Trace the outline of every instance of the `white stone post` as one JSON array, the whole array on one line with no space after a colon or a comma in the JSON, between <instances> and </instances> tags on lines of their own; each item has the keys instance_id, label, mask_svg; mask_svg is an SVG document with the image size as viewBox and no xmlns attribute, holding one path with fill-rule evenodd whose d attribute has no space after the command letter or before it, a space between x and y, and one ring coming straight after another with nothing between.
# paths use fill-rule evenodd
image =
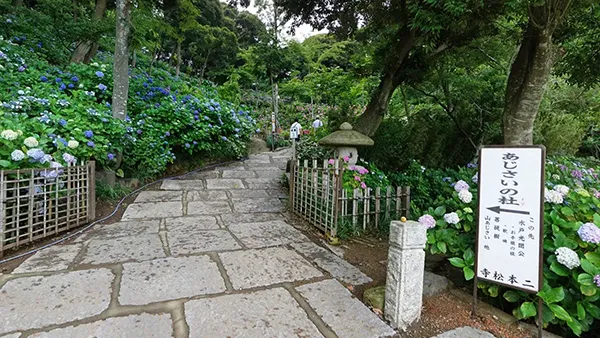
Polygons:
<instances>
[{"instance_id":1,"label":"white stone post","mask_svg":"<svg viewBox=\"0 0 600 338\"><path fill-rule=\"evenodd\" d=\"M424 272L426 233L426 227L415 221L402 222L398 221L392 221L390 227L390 245L388 257L387 278L384 310L386 318L394 328L404 330L421 317Z\"/></svg>"}]
</instances>

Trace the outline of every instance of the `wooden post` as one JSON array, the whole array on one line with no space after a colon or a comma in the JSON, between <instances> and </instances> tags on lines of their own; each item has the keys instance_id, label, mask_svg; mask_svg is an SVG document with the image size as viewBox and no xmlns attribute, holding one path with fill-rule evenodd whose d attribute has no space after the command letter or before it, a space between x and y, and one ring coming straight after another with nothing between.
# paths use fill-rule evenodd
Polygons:
<instances>
[{"instance_id":1,"label":"wooden post","mask_svg":"<svg viewBox=\"0 0 600 338\"><path fill-rule=\"evenodd\" d=\"M389 185L386 189L386 210L385 214L386 219L389 219L390 214L391 196L391 188Z\"/></svg>"},{"instance_id":2,"label":"wooden post","mask_svg":"<svg viewBox=\"0 0 600 338\"><path fill-rule=\"evenodd\" d=\"M401 217L402 197L402 189L401 187L397 187L396 190L396 198L395 196L396 202L396 212L395 217L396 219L400 219Z\"/></svg>"},{"instance_id":3,"label":"wooden post","mask_svg":"<svg viewBox=\"0 0 600 338\"><path fill-rule=\"evenodd\" d=\"M35 174L35 170L31 168L29 182L29 186L28 219L28 226L29 242L33 242L33 215L34 203L35 187L34 178Z\"/></svg>"},{"instance_id":4,"label":"wooden post","mask_svg":"<svg viewBox=\"0 0 600 338\"><path fill-rule=\"evenodd\" d=\"M95 220L96 206L96 202L95 179L95 161L90 161L88 164L88 176L87 174L88 184L88 222L91 222Z\"/></svg>"},{"instance_id":5,"label":"wooden post","mask_svg":"<svg viewBox=\"0 0 600 338\"><path fill-rule=\"evenodd\" d=\"M381 191L380 187L376 187L375 194L375 228L378 229L379 227L379 220L380 214L379 216L380 210L380 205Z\"/></svg>"},{"instance_id":6,"label":"wooden post","mask_svg":"<svg viewBox=\"0 0 600 338\"><path fill-rule=\"evenodd\" d=\"M289 207L292 212L295 212L294 205L294 200L295 196L294 196L295 176L295 160L291 160L292 164L290 169L289 190L289 194L290 198L289 203Z\"/></svg>"},{"instance_id":7,"label":"wooden post","mask_svg":"<svg viewBox=\"0 0 600 338\"><path fill-rule=\"evenodd\" d=\"M353 197L352 206L353 204L352 211L352 223L354 228L356 228L358 220L358 203L360 194L360 190L358 188L353 190Z\"/></svg>"},{"instance_id":8,"label":"wooden post","mask_svg":"<svg viewBox=\"0 0 600 338\"><path fill-rule=\"evenodd\" d=\"M6 212L5 205L6 195L5 178L5 174L3 170L0 170L0 222L4 225L6 224ZM0 230L0 257L3 257L3 250L5 238L5 230L6 232L5 225Z\"/></svg>"},{"instance_id":9,"label":"wooden post","mask_svg":"<svg viewBox=\"0 0 600 338\"><path fill-rule=\"evenodd\" d=\"M410 216L410 188L409 186L405 186L404 188L403 186L403 200L402 198L403 204L403 208L405 211L405 212L404 216L408 219Z\"/></svg>"}]
</instances>

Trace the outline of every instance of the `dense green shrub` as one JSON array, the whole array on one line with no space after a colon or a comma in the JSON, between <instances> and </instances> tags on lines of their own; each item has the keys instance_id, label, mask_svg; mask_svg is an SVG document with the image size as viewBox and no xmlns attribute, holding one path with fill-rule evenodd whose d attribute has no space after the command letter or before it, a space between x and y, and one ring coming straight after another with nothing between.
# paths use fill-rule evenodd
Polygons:
<instances>
[{"instance_id":1,"label":"dense green shrub","mask_svg":"<svg viewBox=\"0 0 600 338\"><path fill-rule=\"evenodd\" d=\"M530 318L536 315L535 299L540 296L544 302L544 323L560 326L578 335L596 325L600 315L600 183L598 177L600 163L564 158L549 159L546 166L547 188L544 219L544 283L542 291L536 295L502 288L497 285L481 282L477 285L487 296L496 297L502 295L503 299L513 304L513 314L519 319ZM411 183L415 216L431 215L436 223L427 232L427 250L434 254L445 254L453 265L462 269L466 280L473 279L474 253L476 222L476 190L477 175L475 165L451 171L420 169L416 163L405 174L406 178L397 179L403 183ZM576 266L568 267L558 262L555 251L563 247L573 250L578 257ZM460 221L455 224L447 223L444 216L454 212ZM457 193L454 184L466 185L469 193Z\"/></svg>"},{"instance_id":2,"label":"dense green shrub","mask_svg":"<svg viewBox=\"0 0 600 338\"><path fill-rule=\"evenodd\" d=\"M48 64L38 52L12 42L0 41L0 131L4 131L1 138L0 165L5 168L19 168L46 165L53 161L63 165L65 161L95 159L101 167L124 170L126 174L144 178L162 173L177 155L186 156L240 156L245 153L246 142L255 131L255 121L247 110L220 99L214 88L200 85L185 77L175 77L164 67L155 67L151 75L138 69L131 69L128 117L124 122L112 118L110 105L112 93L111 55L105 54L99 57L106 63L73 64L61 69Z\"/></svg>"}]
</instances>

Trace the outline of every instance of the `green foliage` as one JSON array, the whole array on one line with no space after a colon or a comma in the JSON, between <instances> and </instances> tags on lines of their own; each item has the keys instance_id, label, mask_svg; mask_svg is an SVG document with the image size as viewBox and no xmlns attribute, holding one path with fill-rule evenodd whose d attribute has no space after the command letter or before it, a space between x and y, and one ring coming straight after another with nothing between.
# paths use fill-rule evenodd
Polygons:
<instances>
[{"instance_id":1,"label":"green foliage","mask_svg":"<svg viewBox=\"0 0 600 338\"><path fill-rule=\"evenodd\" d=\"M302 137L299 143L297 143L296 148L297 157L300 161L307 160L311 161L316 160L322 164L322 161L329 158L333 150L318 145L316 139L309 137Z\"/></svg>"},{"instance_id":2,"label":"green foliage","mask_svg":"<svg viewBox=\"0 0 600 338\"><path fill-rule=\"evenodd\" d=\"M111 186L106 183L102 181L96 180L96 196L98 200L102 201L113 202L117 202L130 193L132 192L131 188L117 184L115 186Z\"/></svg>"},{"instance_id":3,"label":"green foliage","mask_svg":"<svg viewBox=\"0 0 600 338\"><path fill-rule=\"evenodd\" d=\"M109 65L102 63L94 63L90 65L74 64L64 68L51 67L38 53L29 51L27 47L0 41L0 66L3 70L0 86L0 100L1 130L11 130L18 133L18 138L7 137L1 138L0 163L5 168L15 168L48 166L52 160L65 165L65 154L75 156L78 160L95 159L101 167L116 169L118 165L129 175L145 178L164 172L168 163L172 162L176 155L210 155L240 156L245 153L246 143L255 130L255 122L246 110L221 99L213 88L201 86L189 79L174 76L167 70L157 66L151 74L135 69L131 71L129 106L129 116L124 122L112 118L110 109L112 73ZM35 153L28 154L33 149L38 149L53 158L40 158ZM11 155L16 149L28 155L22 159ZM27 137L34 137L37 145L23 143ZM122 154L122 163L117 162L117 154ZM104 55L109 62L110 55Z\"/></svg>"},{"instance_id":4,"label":"green foliage","mask_svg":"<svg viewBox=\"0 0 600 338\"><path fill-rule=\"evenodd\" d=\"M576 160L563 157L550 159L546 165L547 189L552 189L557 185L563 185L569 188L569 192L564 195L564 202L558 203L546 202L544 214L544 285L538 295L544 302L545 309L544 320L545 324L561 325L577 335L590 330L600 318L600 286L598 282L600 271L600 248L597 243L585 242L586 238L577 232L583 223L591 223L600 228L600 183L597 172L600 168L600 162ZM474 165L456 170L418 169L415 163L408 172L392 177L392 181L402 184L412 183L412 192L413 213L418 216L428 214L436 218L436 226L427 232L427 250L433 254L445 254L453 266L462 269L466 280L473 279L474 253L476 222L476 216L473 211L477 202L475 197L470 201L462 201L453 186L459 179L469 183L471 194L476 195L475 179L476 170ZM494 297L502 296L505 301L517 304L512 313L519 319L531 318L536 316L535 298L524 292L506 289L489 283L479 282L478 287L487 295ZM576 251L580 260L580 266L570 269L558 262L554 251L560 247L566 247ZM454 211L460 220L457 224L448 224L443 216Z\"/></svg>"}]
</instances>

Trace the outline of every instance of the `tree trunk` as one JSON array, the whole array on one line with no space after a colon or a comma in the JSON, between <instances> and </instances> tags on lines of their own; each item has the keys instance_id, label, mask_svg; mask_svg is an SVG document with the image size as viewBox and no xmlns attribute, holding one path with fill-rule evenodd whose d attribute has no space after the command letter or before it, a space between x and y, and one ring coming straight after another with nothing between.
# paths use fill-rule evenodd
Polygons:
<instances>
[{"instance_id":1,"label":"tree trunk","mask_svg":"<svg viewBox=\"0 0 600 338\"><path fill-rule=\"evenodd\" d=\"M176 77L179 77L180 73L181 63L182 59L181 52L182 40L181 42L178 38L177 45L177 50L176 69Z\"/></svg>"},{"instance_id":2,"label":"tree trunk","mask_svg":"<svg viewBox=\"0 0 600 338\"><path fill-rule=\"evenodd\" d=\"M129 56L128 47L128 39L130 32L129 20L130 14L130 0L116 0L116 38L114 58L114 63L113 80L114 78L112 109L113 117L119 119L124 120L126 116L129 80L128 67Z\"/></svg>"},{"instance_id":3,"label":"tree trunk","mask_svg":"<svg viewBox=\"0 0 600 338\"><path fill-rule=\"evenodd\" d=\"M504 112L504 144L509 145L533 145L533 126L551 71L554 58L552 43L552 30L548 28L538 28L530 19L527 29L524 33L518 53L512 65L506 88Z\"/></svg>"},{"instance_id":4,"label":"tree trunk","mask_svg":"<svg viewBox=\"0 0 600 338\"><path fill-rule=\"evenodd\" d=\"M405 30L400 34L399 41L395 49L393 60L389 63L378 87L373 94L370 101L365 110L359 118L354 129L364 134L370 136L374 135L383 119L388 109L390 100L394 91L403 81L401 73L408 58L409 53L414 43L415 33L413 30Z\"/></svg>"},{"instance_id":5,"label":"tree trunk","mask_svg":"<svg viewBox=\"0 0 600 338\"><path fill-rule=\"evenodd\" d=\"M99 45L99 43L98 42L94 42L88 52L87 52L83 61L84 64L89 64L93 58L94 58L97 53Z\"/></svg>"},{"instance_id":6,"label":"tree trunk","mask_svg":"<svg viewBox=\"0 0 600 338\"><path fill-rule=\"evenodd\" d=\"M200 77L200 83L202 83L204 78L205 70L207 66L207 62L210 54L210 51L208 51L203 63L201 70Z\"/></svg>"},{"instance_id":7,"label":"tree trunk","mask_svg":"<svg viewBox=\"0 0 600 338\"><path fill-rule=\"evenodd\" d=\"M74 52L72 57L71 62L78 63L84 62L85 64L89 63L96 53L98 48L98 43L95 41L81 41ZM106 11L107 5L107 0L96 0L95 10L92 16L92 21L96 22L102 19Z\"/></svg>"}]
</instances>

